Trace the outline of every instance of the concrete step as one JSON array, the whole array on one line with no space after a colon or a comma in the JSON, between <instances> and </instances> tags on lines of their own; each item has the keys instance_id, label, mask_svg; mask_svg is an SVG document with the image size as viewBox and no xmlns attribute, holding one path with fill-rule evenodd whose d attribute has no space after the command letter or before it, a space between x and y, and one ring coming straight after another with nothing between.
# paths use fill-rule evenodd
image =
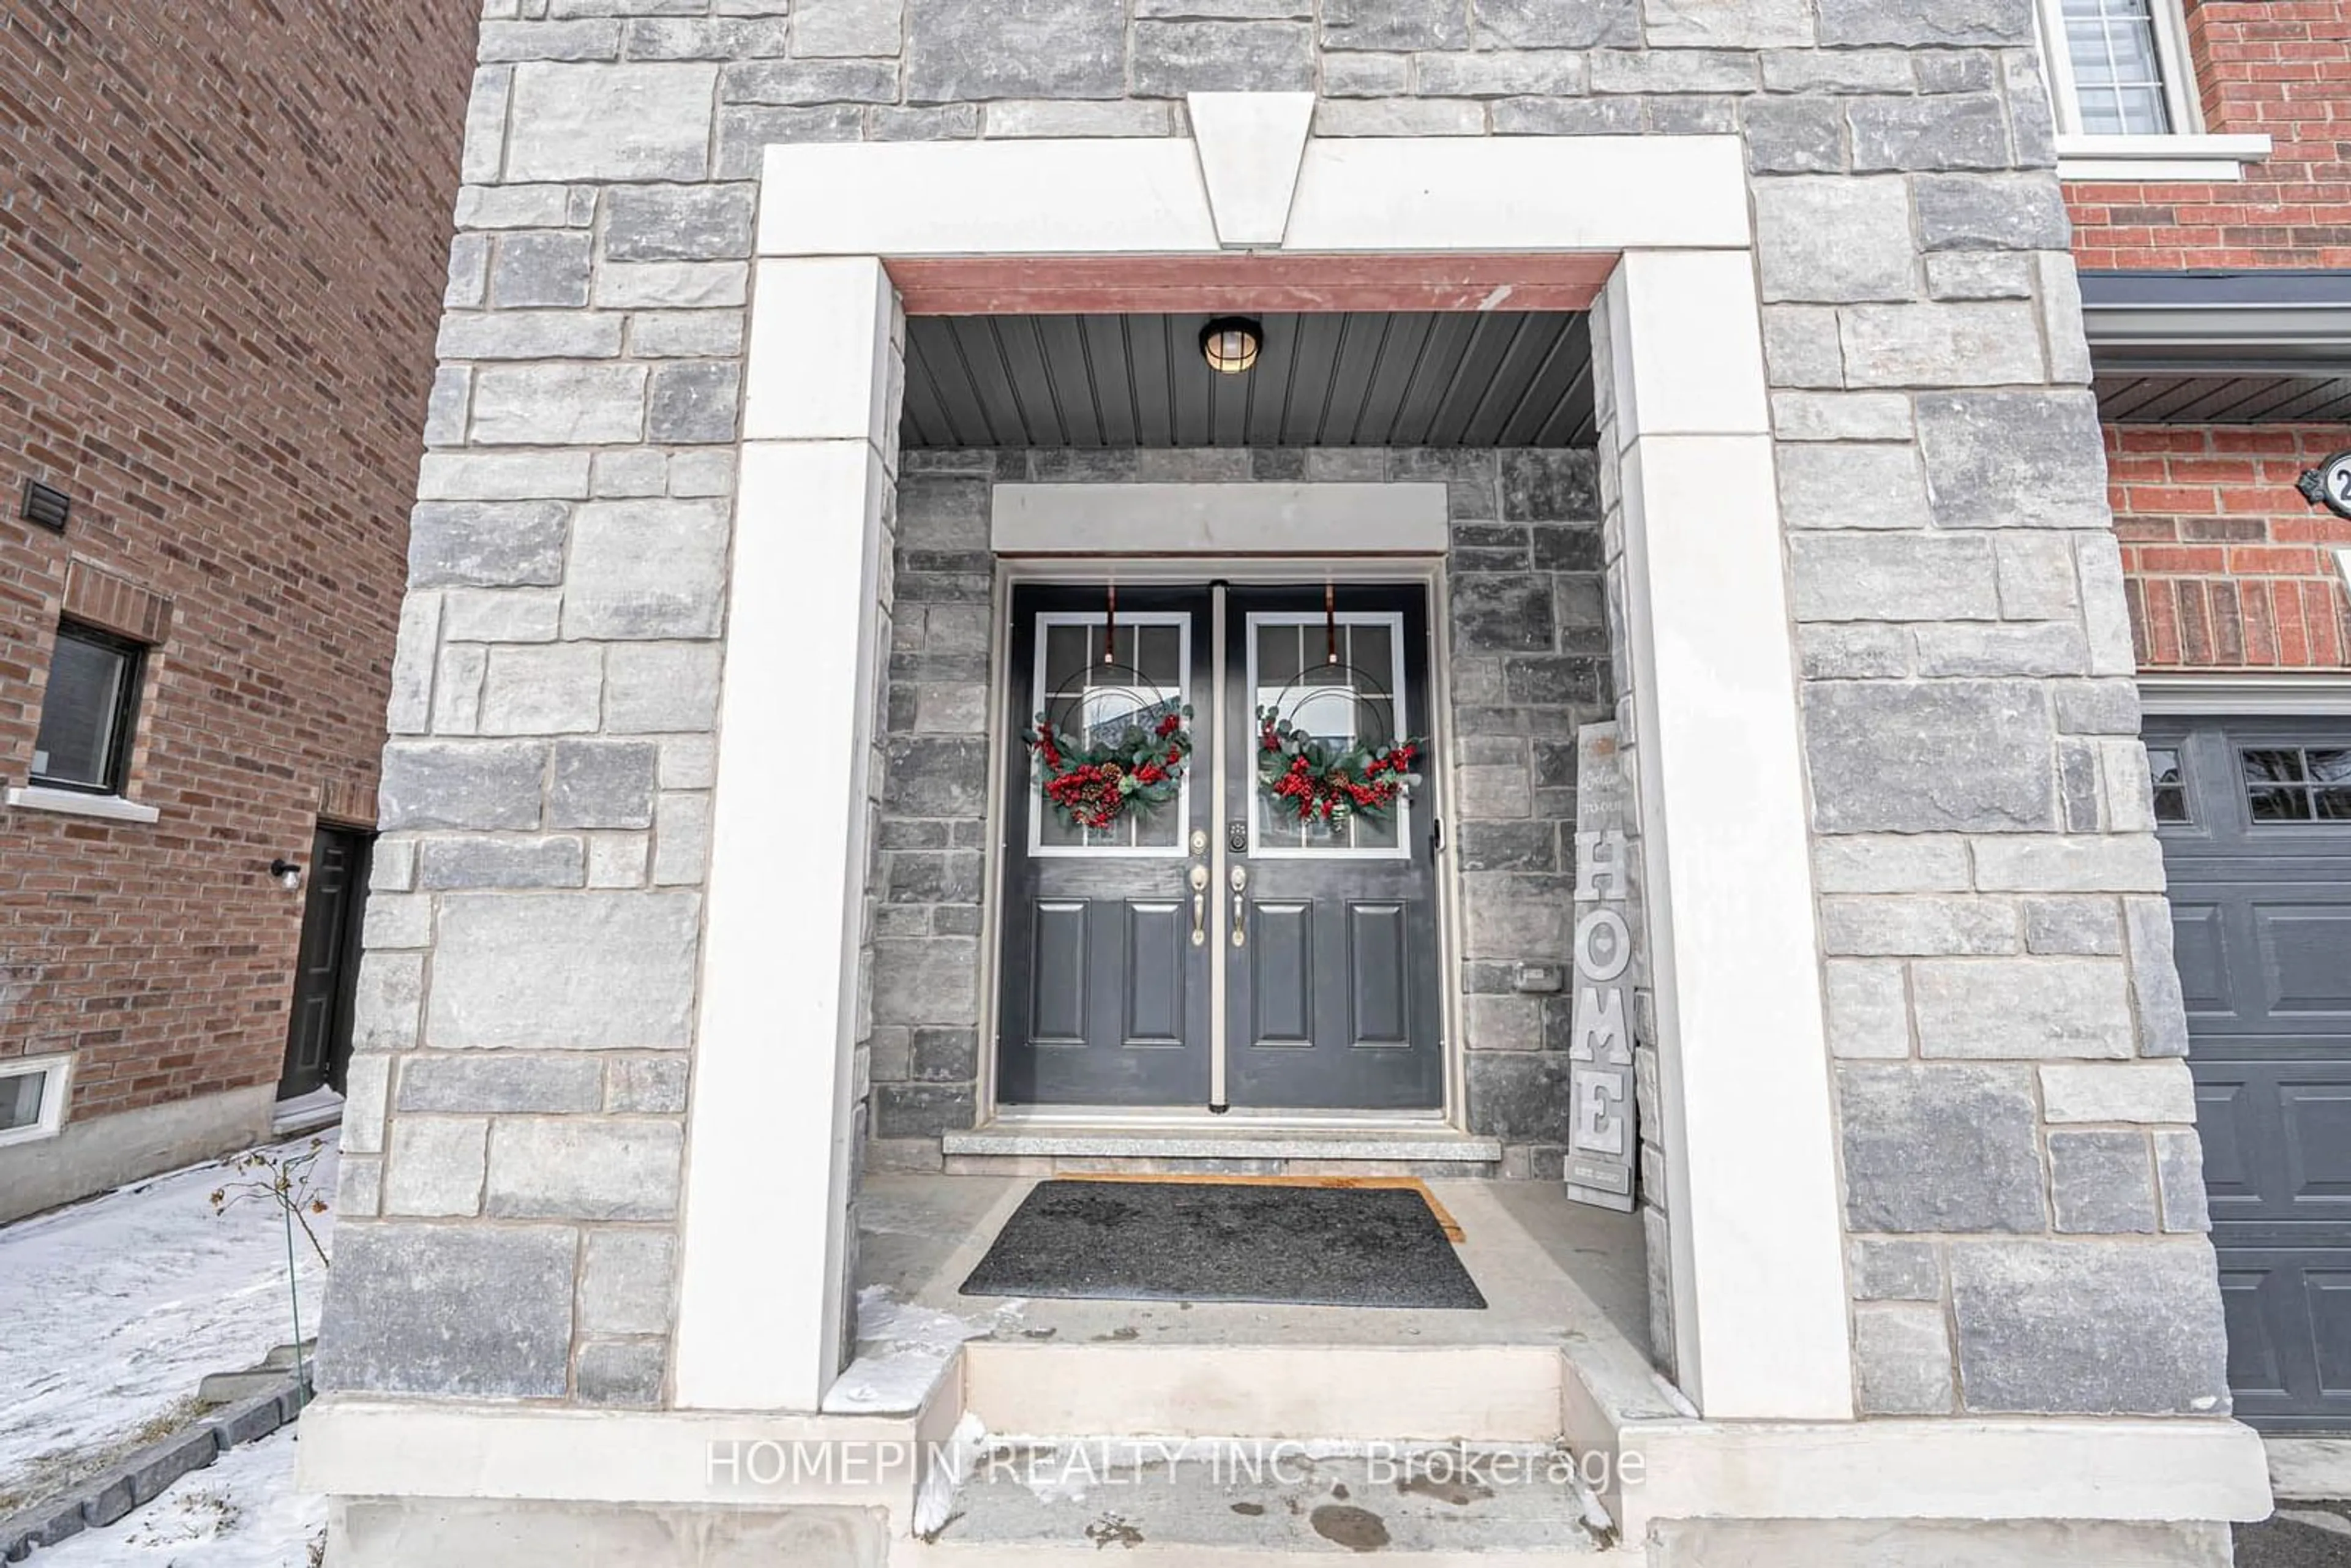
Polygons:
<instances>
[{"instance_id":1,"label":"concrete step","mask_svg":"<svg viewBox=\"0 0 2351 1568\"><path fill-rule=\"evenodd\" d=\"M1384 1561L1424 1568L1593 1568L1610 1545L1605 1518L1594 1509L1566 1452L1545 1446L1336 1445L1235 1439L1139 1441L1130 1438L1008 1439L990 1446L956 1492L946 1524L928 1539L898 1543L891 1562L899 1568L1021 1568L1040 1560L1097 1561L1105 1550L1121 1564L1198 1564L1205 1568L1268 1568L1301 1558L1378 1553Z\"/></svg>"},{"instance_id":2,"label":"concrete step","mask_svg":"<svg viewBox=\"0 0 2351 1568\"><path fill-rule=\"evenodd\" d=\"M991 1433L1214 1437L1238 1433L1270 1438L1350 1439L1374 1435L1395 1440L1545 1445L1571 1429L1563 1416L1568 1370L1557 1347L1539 1344L1391 1344L1085 1343L977 1340L964 1347L964 1406Z\"/></svg>"}]
</instances>

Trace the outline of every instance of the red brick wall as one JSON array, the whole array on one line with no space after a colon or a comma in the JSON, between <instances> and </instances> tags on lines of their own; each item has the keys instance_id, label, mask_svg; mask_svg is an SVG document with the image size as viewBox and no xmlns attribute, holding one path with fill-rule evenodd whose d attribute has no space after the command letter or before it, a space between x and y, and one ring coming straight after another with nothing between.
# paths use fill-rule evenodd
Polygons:
<instances>
[{"instance_id":1,"label":"red brick wall","mask_svg":"<svg viewBox=\"0 0 2351 1568\"><path fill-rule=\"evenodd\" d=\"M2351 430L2342 426L2189 426L2121 425L2106 427L2110 486L2139 663L2146 669L2341 670L2351 666L2351 605L2331 550L2351 545L2351 521L2306 506L2294 488L2295 477L2328 454L2351 445Z\"/></svg>"},{"instance_id":2,"label":"red brick wall","mask_svg":"<svg viewBox=\"0 0 2351 1568\"><path fill-rule=\"evenodd\" d=\"M2084 269L2229 267L2351 268L2351 0L2188 1L2188 30L2209 132L2268 133L2275 145L2268 161L2248 166L2244 182L2214 184L2131 183L2068 183L2067 193L2076 226L2075 255Z\"/></svg>"},{"instance_id":3,"label":"red brick wall","mask_svg":"<svg viewBox=\"0 0 2351 1568\"><path fill-rule=\"evenodd\" d=\"M124 825L0 807L0 1055L76 1051L75 1119L275 1080L281 1065L301 898L275 888L263 868L281 852L306 860L323 789L371 792L403 570L404 517L414 480L477 5L466 0L390 0L378 4L160 4L153 0L12 0L0 13L0 783L26 782L54 630L77 557L92 594L110 577L171 601L162 643L151 655L130 793L162 811L155 826ZM64 487L75 507L63 538L15 517L25 476Z\"/></svg>"}]
</instances>

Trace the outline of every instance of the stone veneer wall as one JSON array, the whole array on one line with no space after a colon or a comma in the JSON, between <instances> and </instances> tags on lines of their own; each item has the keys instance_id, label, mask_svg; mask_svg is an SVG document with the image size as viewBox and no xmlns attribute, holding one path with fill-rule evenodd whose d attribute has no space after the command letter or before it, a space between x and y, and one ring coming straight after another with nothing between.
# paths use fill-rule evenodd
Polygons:
<instances>
[{"instance_id":1,"label":"stone veneer wall","mask_svg":"<svg viewBox=\"0 0 2351 1568\"><path fill-rule=\"evenodd\" d=\"M1511 974L1518 962L1564 963L1572 890L1576 726L1605 716L1609 696L1601 588L1596 459L1590 450L1226 449L914 452L903 454L872 998L871 1158L894 1168L939 1168L939 1134L970 1125L979 1100L980 910L991 860L985 827L989 737L998 722L987 705L994 560L988 551L989 488L996 479L1054 482L1439 479L1446 483L1454 535L1448 567L1452 695L1447 857L1460 875L1469 1127L1506 1142L1505 1175L1558 1176L1565 1137L1568 998L1515 995Z\"/></svg>"},{"instance_id":2,"label":"stone veneer wall","mask_svg":"<svg viewBox=\"0 0 2351 1568\"><path fill-rule=\"evenodd\" d=\"M340 1255L320 1368L328 1384L388 1393L659 1403L664 1379L734 441L758 148L774 140L1181 134L1186 89L1314 89L1319 134L1740 134L1748 150L1810 769L1846 1193L1861 1406L1867 1412L2210 1412L2225 1406L2221 1311L2199 1204L2182 1020L2151 827L2125 605L2028 0L486 0L383 779L383 840L347 1130Z\"/></svg>"}]
</instances>

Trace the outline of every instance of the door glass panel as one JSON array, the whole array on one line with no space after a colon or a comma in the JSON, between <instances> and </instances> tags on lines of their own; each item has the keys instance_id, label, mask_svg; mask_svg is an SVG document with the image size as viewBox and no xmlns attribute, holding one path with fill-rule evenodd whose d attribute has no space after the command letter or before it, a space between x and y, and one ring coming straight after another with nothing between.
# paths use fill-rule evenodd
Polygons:
<instances>
[{"instance_id":1,"label":"door glass panel","mask_svg":"<svg viewBox=\"0 0 2351 1568\"><path fill-rule=\"evenodd\" d=\"M1337 753L1361 745L1375 751L1411 737L1404 698L1400 616L1383 612L1341 614L1333 625L1321 613L1258 613L1248 617L1252 719L1270 709ZM1303 855L1353 854L1399 857L1408 854L1410 802L1400 800L1385 821L1356 814L1335 825L1301 825L1261 788L1252 765L1249 780L1254 853Z\"/></svg>"},{"instance_id":2,"label":"door glass panel","mask_svg":"<svg viewBox=\"0 0 2351 1568\"><path fill-rule=\"evenodd\" d=\"M2147 755L2153 789L2154 816L2158 824L2184 824L2191 821L2180 749L2171 747L2149 747Z\"/></svg>"},{"instance_id":3,"label":"door glass panel","mask_svg":"<svg viewBox=\"0 0 2351 1568\"><path fill-rule=\"evenodd\" d=\"M1192 700L1188 684L1190 622L1183 613L1146 612L1118 616L1113 632L1101 613L1045 612L1038 616L1039 667L1032 712L1044 714L1057 734L1088 748L1117 744L1129 734L1152 735L1165 716L1180 713ZM1187 762L1177 799L1154 810L1128 804L1106 828L1093 829L1065 821L1038 792L1030 800L1030 851L1040 854L1183 854L1192 773Z\"/></svg>"},{"instance_id":4,"label":"door glass panel","mask_svg":"<svg viewBox=\"0 0 2351 1568\"><path fill-rule=\"evenodd\" d=\"M2351 747L2271 747L2242 750L2241 759L2250 818L2255 823L2351 821Z\"/></svg>"}]
</instances>

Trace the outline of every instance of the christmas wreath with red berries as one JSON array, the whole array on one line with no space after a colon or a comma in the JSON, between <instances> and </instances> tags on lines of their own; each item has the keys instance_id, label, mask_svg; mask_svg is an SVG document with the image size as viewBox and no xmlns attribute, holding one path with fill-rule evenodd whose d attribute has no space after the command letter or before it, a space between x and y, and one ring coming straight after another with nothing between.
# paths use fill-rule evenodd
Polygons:
<instances>
[{"instance_id":1,"label":"christmas wreath with red berries","mask_svg":"<svg viewBox=\"0 0 2351 1568\"><path fill-rule=\"evenodd\" d=\"M1036 779L1043 796L1066 827L1096 830L1107 828L1126 810L1146 812L1176 800L1193 746L1187 725L1193 712L1189 706L1165 713L1151 724L1128 727L1114 738L1093 746L1076 745L1040 712L1022 737L1031 754Z\"/></svg>"},{"instance_id":2,"label":"christmas wreath with red berries","mask_svg":"<svg viewBox=\"0 0 2351 1568\"><path fill-rule=\"evenodd\" d=\"M1274 708L1259 709L1259 780L1275 821L1290 826L1332 828L1353 816L1383 823L1421 781L1415 766L1424 744L1411 739L1374 746L1359 742L1342 748L1324 743L1281 717Z\"/></svg>"}]
</instances>

